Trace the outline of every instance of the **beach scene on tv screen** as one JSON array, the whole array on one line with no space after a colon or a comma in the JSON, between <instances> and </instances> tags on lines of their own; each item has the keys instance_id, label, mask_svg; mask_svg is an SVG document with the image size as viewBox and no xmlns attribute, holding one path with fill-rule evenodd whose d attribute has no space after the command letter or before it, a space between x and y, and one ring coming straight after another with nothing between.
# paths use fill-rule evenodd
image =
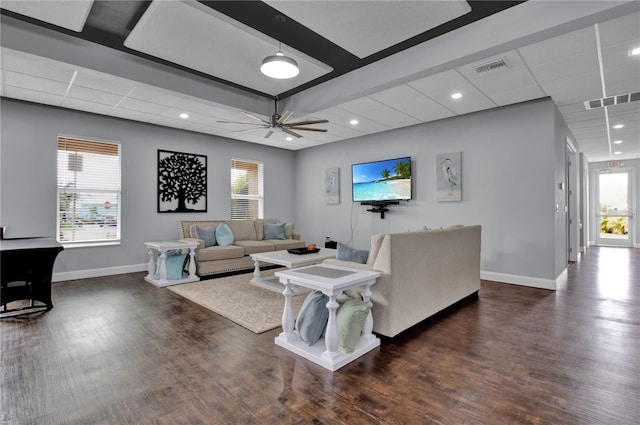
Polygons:
<instances>
[{"instance_id":1,"label":"beach scene on tv screen","mask_svg":"<svg viewBox=\"0 0 640 425\"><path fill-rule=\"evenodd\" d=\"M411 199L411 159L409 157L359 164L352 165L353 190L353 201L402 200L406 200Z\"/></svg>"}]
</instances>

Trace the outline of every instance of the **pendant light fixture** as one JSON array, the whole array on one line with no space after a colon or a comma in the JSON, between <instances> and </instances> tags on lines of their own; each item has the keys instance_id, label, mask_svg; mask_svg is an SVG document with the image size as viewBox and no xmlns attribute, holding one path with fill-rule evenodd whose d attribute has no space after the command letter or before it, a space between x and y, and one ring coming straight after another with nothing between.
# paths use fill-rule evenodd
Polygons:
<instances>
[{"instance_id":1,"label":"pendant light fixture","mask_svg":"<svg viewBox=\"0 0 640 425\"><path fill-rule=\"evenodd\" d=\"M289 79L299 75L299 69L297 63L294 59L288 57L283 54L280 46L278 51L275 55L269 56L263 59L260 71L265 75L271 78L278 79Z\"/></svg>"}]
</instances>

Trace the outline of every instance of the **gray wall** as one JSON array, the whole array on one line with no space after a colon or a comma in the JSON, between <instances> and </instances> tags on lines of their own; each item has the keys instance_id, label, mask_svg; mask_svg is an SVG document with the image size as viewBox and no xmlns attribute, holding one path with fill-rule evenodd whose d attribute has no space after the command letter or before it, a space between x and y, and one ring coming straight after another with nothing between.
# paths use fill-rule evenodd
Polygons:
<instances>
[{"instance_id":1,"label":"gray wall","mask_svg":"<svg viewBox=\"0 0 640 425\"><path fill-rule=\"evenodd\" d=\"M118 246L65 249L57 259L54 272L59 273L145 264L148 258L144 242L176 239L178 235L178 221L185 219L224 219L230 217L230 161L232 157L264 161L265 217L275 217L285 220L293 220L295 205L293 196L295 164L293 152L244 142L64 109L33 104L1 98L1 180L0 219L2 225L8 226L7 237L54 236L56 227L56 137L61 134L122 143L122 243ZM208 213L157 213L157 149L169 150L208 155Z\"/></svg>"},{"instance_id":2,"label":"gray wall","mask_svg":"<svg viewBox=\"0 0 640 425\"><path fill-rule=\"evenodd\" d=\"M566 260L564 212L564 195L557 190L557 183L564 180L564 149L567 130L563 122L559 123L557 109L549 98L400 129L298 151L296 155L296 228L303 228L305 241L322 243L326 236L362 249L367 248L371 234L418 230L425 226L433 228L458 224L482 224L482 265L483 277L505 282L555 288L555 280L563 269L557 265ZM351 201L351 164L398 157L412 155L413 200L391 208L384 220ZM435 201L436 154L462 151L462 202L439 202ZM340 205L325 205L323 197L324 170L333 166L340 166L341 201ZM559 212L554 211L557 203Z\"/></svg>"},{"instance_id":3,"label":"gray wall","mask_svg":"<svg viewBox=\"0 0 640 425\"><path fill-rule=\"evenodd\" d=\"M2 98L0 221L9 227L8 237L55 235L55 212L56 137L62 134L122 142L123 172L122 244L118 246L67 249L59 257L54 271L60 275L86 270L127 271L126 266L145 264L147 257L143 242L177 238L177 222L182 219L225 218L229 216L229 164L232 157L259 160L265 163L265 216L295 221L297 230L307 242L322 243L325 236L362 248L367 248L370 235L378 233L436 228L456 224L479 224L483 225L482 272L484 278L505 282L552 288L566 261L563 194L558 191L557 184L564 179L564 146L567 129L551 99L544 99L372 135L294 152L227 139ZM156 168L157 148L208 155L208 213L158 214L156 210ZM384 220L351 201L351 167L353 163L405 156L413 157L414 200L392 208ZM444 203L435 201L436 154L462 151L462 202ZM326 205L323 198L325 168L340 166L341 200L340 205Z\"/></svg>"}]
</instances>

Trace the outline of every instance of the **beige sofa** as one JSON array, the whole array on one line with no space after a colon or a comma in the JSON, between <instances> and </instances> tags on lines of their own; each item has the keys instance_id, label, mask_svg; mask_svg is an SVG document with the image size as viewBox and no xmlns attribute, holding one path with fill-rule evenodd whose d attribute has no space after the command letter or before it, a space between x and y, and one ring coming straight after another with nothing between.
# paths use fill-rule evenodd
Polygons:
<instances>
[{"instance_id":1,"label":"beige sofa","mask_svg":"<svg viewBox=\"0 0 640 425\"><path fill-rule=\"evenodd\" d=\"M305 242L300 240L299 234L293 234L291 239L264 239L264 222L278 224L278 219L257 219L255 220L215 220L181 221L179 225L179 235L181 240L197 241L199 245L196 249L196 272L200 277L209 275L253 269L255 264L249 255L255 253L282 250L293 248L300 248L306 246ZM206 247L203 240L195 238L194 225L218 225L226 222L234 236L233 245L223 246L218 245Z\"/></svg>"},{"instance_id":2,"label":"beige sofa","mask_svg":"<svg viewBox=\"0 0 640 425\"><path fill-rule=\"evenodd\" d=\"M385 336L392 337L438 312L467 297L477 294L480 288L481 225L459 226L445 229L377 235L372 236L369 256L366 265L334 259L325 260L326 263L361 269L378 271L382 274L371 288L373 305L374 332Z\"/></svg>"}]
</instances>

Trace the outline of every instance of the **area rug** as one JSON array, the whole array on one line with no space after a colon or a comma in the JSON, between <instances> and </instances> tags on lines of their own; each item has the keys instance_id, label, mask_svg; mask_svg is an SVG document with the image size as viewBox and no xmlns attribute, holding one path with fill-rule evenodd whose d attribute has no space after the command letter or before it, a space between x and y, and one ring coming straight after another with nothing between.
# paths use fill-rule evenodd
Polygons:
<instances>
[{"instance_id":1,"label":"area rug","mask_svg":"<svg viewBox=\"0 0 640 425\"><path fill-rule=\"evenodd\" d=\"M214 312L257 334L281 327L284 304L284 296L280 293L257 287L249 283L254 274L243 274L166 287L170 290ZM292 303L296 316L307 294L300 294L292 297ZM272 270L261 273L264 277L272 275L278 270Z\"/></svg>"}]
</instances>

